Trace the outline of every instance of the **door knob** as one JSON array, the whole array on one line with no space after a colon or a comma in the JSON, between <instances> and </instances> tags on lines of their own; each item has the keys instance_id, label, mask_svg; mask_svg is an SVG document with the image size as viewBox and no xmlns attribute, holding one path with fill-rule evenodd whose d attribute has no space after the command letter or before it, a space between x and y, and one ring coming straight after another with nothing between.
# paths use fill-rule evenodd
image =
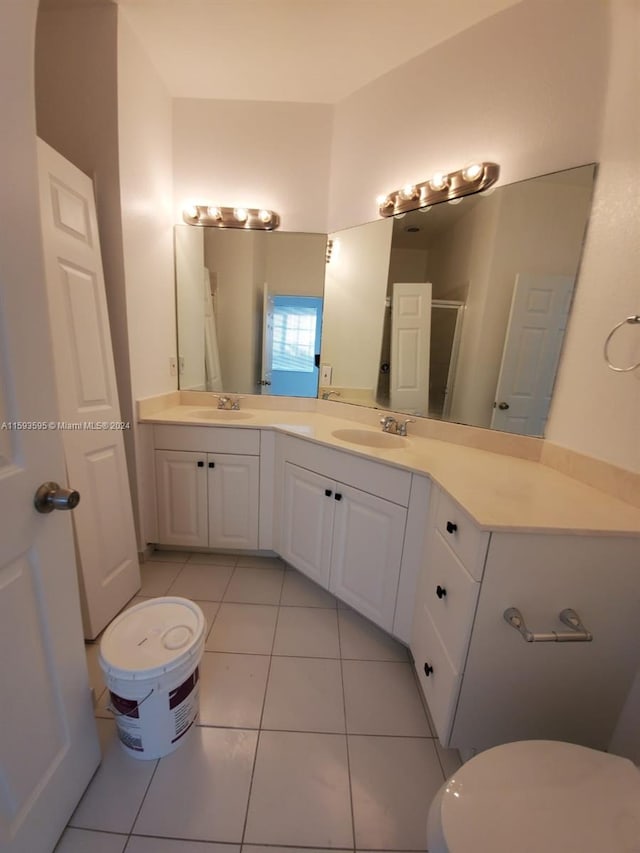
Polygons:
<instances>
[{"instance_id":1,"label":"door knob","mask_svg":"<svg viewBox=\"0 0 640 853\"><path fill-rule=\"evenodd\" d=\"M54 510L72 510L77 506L80 500L80 495L78 491L60 486L57 482L45 482L38 488L34 497L34 504L37 511L41 513L48 513Z\"/></svg>"},{"instance_id":2,"label":"door knob","mask_svg":"<svg viewBox=\"0 0 640 853\"><path fill-rule=\"evenodd\" d=\"M510 408L508 403L504 402L500 402L497 407L501 410L507 410Z\"/></svg>"}]
</instances>

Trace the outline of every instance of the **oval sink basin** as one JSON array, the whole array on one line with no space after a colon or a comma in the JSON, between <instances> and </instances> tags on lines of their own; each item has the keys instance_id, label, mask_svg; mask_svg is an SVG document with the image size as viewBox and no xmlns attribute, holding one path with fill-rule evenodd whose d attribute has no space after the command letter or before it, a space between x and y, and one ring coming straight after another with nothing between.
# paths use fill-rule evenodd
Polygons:
<instances>
[{"instance_id":1,"label":"oval sink basin","mask_svg":"<svg viewBox=\"0 0 640 853\"><path fill-rule=\"evenodd\" d=\"M359 429L350 429L339 429L332 432L333 437L343 441L365 446L376 448L397 449L406 445L407 439L404 437L392 434Z\"/></svg>"},{"instance_id":2,"label":"oval sink basin","mask_svg":"<svg viewBox=\"0 0 640 853\"><path fill-rule=\"evenodd\" d=\"M199 419L224 420L243 420L250 419L254 416L251 412L240 410L228 410L213 408L206 409L192 412L190 416Z\"/></svg>"}]
</instances>

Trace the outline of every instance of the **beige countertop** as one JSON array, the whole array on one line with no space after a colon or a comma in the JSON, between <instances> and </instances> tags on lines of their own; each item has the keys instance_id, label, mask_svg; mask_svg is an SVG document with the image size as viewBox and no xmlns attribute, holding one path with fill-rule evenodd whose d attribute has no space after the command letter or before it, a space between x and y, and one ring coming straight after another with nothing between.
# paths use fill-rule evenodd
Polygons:
<instances>
[{"instance_id":1,"label":"beige countertop","mask_svg":"<svg viewBox=\"0 0 640 853\"><path fill-rule=\"evenodd\" d=\"M334 414L336 407L326 407L332 414L311 411L245 407L238 412L218 411L214 406L182 404L163 407L140 405L139 422L146 423L264 429L272 429L356 455L428 476L445 490L483 529L519 532L533 531L559 533L626 534L640 537L640 509L538 462L419 435L421 424L409 424L409 433L401 448L371 447L342 440L334 435L336 430L355 429L381 435L381 428L377 425L381 412L363 409L361 416L338 417Z\"/></svg>"}]
</instances>

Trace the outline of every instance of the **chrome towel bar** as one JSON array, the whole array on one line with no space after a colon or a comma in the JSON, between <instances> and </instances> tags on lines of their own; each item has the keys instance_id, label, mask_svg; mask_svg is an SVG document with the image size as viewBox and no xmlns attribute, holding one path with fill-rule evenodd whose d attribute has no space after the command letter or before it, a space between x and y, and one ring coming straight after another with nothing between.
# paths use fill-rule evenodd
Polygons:
<instances>
[{"instance_id":1,"label":"chrome towel bar","mask_svg":"<svg viewBox=\"0 0 640 853\"><path fill-rule=\"evenodd\" d=\"M503 615L508 624L519 632L526 642L589 642L593 640L593 634L586 629L576 611L570 608L563 609L559 615L560 621L572 630L559 632L554 631L546 632L533 632L528 629L522 614L516 607L510 607L505 610Z\"/></svg>"}]
</instances>

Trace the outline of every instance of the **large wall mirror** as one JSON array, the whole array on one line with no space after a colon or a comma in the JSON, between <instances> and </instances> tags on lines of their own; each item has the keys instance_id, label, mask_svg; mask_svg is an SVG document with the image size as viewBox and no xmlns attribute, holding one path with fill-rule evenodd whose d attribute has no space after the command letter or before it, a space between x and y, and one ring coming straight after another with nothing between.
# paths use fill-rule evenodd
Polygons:
<instances>
[{"instance_id":1,"label":"large wall mirror","mask_svg":"<svg viewBox=\"0 0 640 853\"><path fill-rule=\"evenodd\" d=\"M592 164L539 177L394 218L379 220L329 235L330 263L325 263L326 235L248 232L176 226L176 259L180 388L215 391L330 396L333 400L391 409L416 415L530 435L543 435L592 201L595 168Z\"/></svg>"}]
</instances>

